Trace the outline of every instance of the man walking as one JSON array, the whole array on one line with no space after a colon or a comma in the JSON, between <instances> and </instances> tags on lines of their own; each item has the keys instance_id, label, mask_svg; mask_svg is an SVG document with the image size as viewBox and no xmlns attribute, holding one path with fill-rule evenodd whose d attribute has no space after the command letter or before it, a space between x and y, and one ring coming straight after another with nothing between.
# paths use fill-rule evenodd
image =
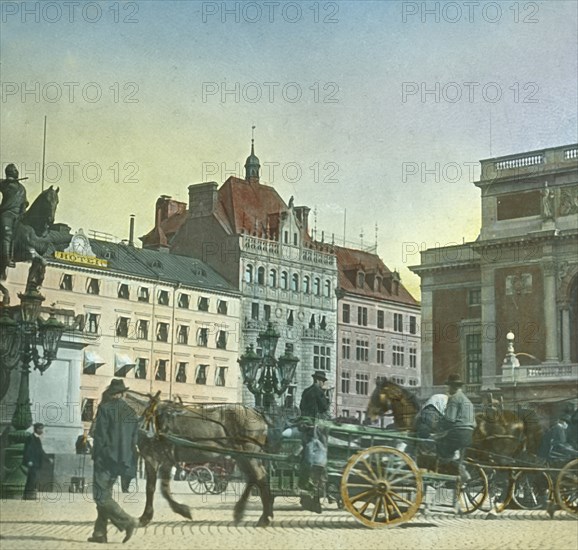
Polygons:
<instances>
[{"instance_id":1,"label":"man walking","mask_svg":"<svg viewBox=\"0 0 578 550\"><path fill-rule=\"evenodd\" d=\"M45 461L50 460L43 449L41 438L44 431L44 424L36 422L33 426L33 432L26 440L24 445L23 460L23 464L28 469L26 482L23 496L23 500L36 500L37 494L37 485L38 473Z\"/></svg>"},{"instance_id":2,"label":"man walking","mask_svg":"<svg viewBox=\"0 0 578 550\"><path fill-rule=\"evenodd\" d=\"M92 536L88 538L88 542L107 543L107 526L109 521L126 534L122 542L128 542L138 525L138 520L125 512L113 498L112 489L118 477L126 476L133 468L136 461L136 447L139 419L123 398L124 394L128 389L122 379L113 379L105 392L109 398L102 401L98 409L93 429L93 458L94 462L93 495L97 508L97 515Z\"/></svg>"}]
</instances>

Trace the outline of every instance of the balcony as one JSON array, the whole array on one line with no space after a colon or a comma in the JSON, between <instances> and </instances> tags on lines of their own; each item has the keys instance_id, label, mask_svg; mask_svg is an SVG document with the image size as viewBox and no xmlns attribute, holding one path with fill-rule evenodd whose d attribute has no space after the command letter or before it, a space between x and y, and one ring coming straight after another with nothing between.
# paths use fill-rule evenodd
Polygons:
<instances>
[{"instance_id":1,"label":"balcony","mask_svg":"<svg viewBox=\"0 0 578 550\"><path fill-rule=\"evenodd\" d=\"M577 383L578 379L578 364L541 364L539 365L527 365L514 368L508 366L503 368L502 383L507 384L526 384L530 383L539 384L547 384L569 382Z\"/></svg>"},{"instance_id":2,"label":"balcony","mask_svg":"<svg viewBox=\"0 0 578 550\"><path fill-rule=\"evenodd\" d=\"M335 332L329 329L313 328L308 328L304 327L302 335L303 339L313 339L319 341L333 342L335 339Z\"/></svg>"},{"instance_id":3,"label":"balcony","mask_svg":"<svg viewBox=\"0 0 578 550\"><path fill-rule=\"evenodd\" d=\"M240 245L241 249L247 252L254 253L271 258L271 257L308 264L336 267L336 257L334 253L324 252L315 249L303 248L286 244L282 244L277 241L273 241L248 235L242 235Z\"/></svg>"}]
</instances>

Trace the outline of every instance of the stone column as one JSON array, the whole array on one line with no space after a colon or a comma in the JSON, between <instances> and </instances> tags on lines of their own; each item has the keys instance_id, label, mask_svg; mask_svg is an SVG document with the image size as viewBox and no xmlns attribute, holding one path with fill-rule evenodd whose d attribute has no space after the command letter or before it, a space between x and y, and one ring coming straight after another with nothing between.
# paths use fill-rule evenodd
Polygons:
<instances>
[{"instance_id":1,"label":"stone column","mask_svg":"<svg viewBox=\"0 0 578 550\"><path fill-rule=\"evenodd\" d=\"M561 308L561 316L562 348L562 361L566 363L570 363L570 357L571 353L570 342L571 337L570 330L570 312L568 307Z\"/></svg>"},{"instance_id":2,"label":"stone column","mask_svg":"<svg viewBox=\"0 0 578 550\"><path fill-rule=\"evenodd\" d=\"M493 335L499 335L504 327L497 327L496 321L495 275L493 266L486 266L482 264L481 269L481 322L482 344L482 362L483 366L482 377L482 383L485 388L487 386L492 387L496 386L498 369L496 362L496 339Z\"/></svg>"},{"instance_id":3,"label":"stone column","mask_svg":"<svg viewBox=\"0 0 578 550\"><path fill-rule=\"evenodd\" d=\"M422 274L421 317L421 387L422 395L431 395L431 390L433 386L433 339L435 335L435 331L433 325L433 297L431 284L433 281L433 276Z\"/></svg>"},{"instance_id":4,"label":"stone column","mask_svg":"<svg viewBox=\"0 0 578 550\"><path fill-rule=\"evenodd\" d=\"M544 284L544 317L546 340L545 362L558 362L557 327L556 279L555 276L556 268L556 264L552 261L548 261L543 264Z\"/></svg>"}]
</instances>

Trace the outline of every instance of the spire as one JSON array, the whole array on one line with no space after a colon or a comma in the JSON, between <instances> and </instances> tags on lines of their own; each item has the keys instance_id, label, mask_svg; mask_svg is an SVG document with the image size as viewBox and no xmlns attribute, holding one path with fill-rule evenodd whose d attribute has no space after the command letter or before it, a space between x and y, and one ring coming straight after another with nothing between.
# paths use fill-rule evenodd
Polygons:
<instances>
[{"instance_id":1,"label":"spire","mask_svg":"<svg viewBox=\"0 0 578 550\"><path fill-rule=\"evenodd\" d=\"M245 180L250 183L259 183L259 179L260 163L254 152L254 133L255 127L253 124L252 128L251 151L250 155L247 159L245 165Z\"/></svg>"}]
</instances>

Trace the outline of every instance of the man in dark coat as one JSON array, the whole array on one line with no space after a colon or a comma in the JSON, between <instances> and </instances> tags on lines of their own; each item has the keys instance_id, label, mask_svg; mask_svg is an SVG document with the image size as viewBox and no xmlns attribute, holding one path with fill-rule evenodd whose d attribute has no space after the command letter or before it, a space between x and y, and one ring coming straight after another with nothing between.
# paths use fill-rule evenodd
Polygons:
<instances>
[{"instance_id":1,"label":"man in dark coat","mask_svg":"<svg viewBox=\"0 0 578 550\"><path fill-rule=\"evenodd\" d=\"M88 542L107 543L107 525L109 520L120 530L125 532L124 543L130 539L138 525L138 520L125 512L113 498L112 491L117 478L125 476L133 469L136 462L136 448L139 420L135 413L123 399L124 392L128 390L122 379L113 379L105 392L109 399L103 399L98 409L93 429L93 458L94 464L93 495L97 508L97 516L92 536L88 538Z\"/></svg>"},{"instance_id":2,"label":"man in dark coat","mask_svg":"<svg viewBox=\"0 0 578 550\"><path fill-rule=\"evenodd\" d=\"M327 379L324 372L317 371L312 375L314 383L303 391L300 404L300 410L303 420L301 426L303 449L303 454L298 483L300 488L310 492L319 493L321 483L326 477L325 466L320 464L311 464L309 445L317 445L317 450L327 452L327 435L323 430L316 426L317 420L327 418L330 406L330 402L323 387ZM321 513L319 494L313 497L304 495L301 499L301 503L304 508L317 513ZM320 442L315 444L314 440Z\"/></svg>"},{"instance_id":3,"label":"man in dark coat","mask_svg":"<svg viewBox=\"0 0 578 550\"><path fill-rule=\"evenodd\" d=\"M23 460L23 464L28 469L26 482L23 497L24 500L35 500L37 493L37 484L38 472L45 461L50 460L43 449L41 438L44 430L44 424L36 422L33 426L34 431L26 440L24 445Z\"/></svg>"},{"instance_id":4,"label":"man in dark coat","mask_svg":"<svg viewBox=\"0 0 578 550\"><path fill-rule=\"evenodd\" d=\"M567 430L570 420L570 416L566 415L562 415L558 420L544 435L538 451L539 457L545 460L549 460L554 462L559 461L568 461L578 457L578 451L569 444L567 438Z\"/></svg>"}]
</instances>

